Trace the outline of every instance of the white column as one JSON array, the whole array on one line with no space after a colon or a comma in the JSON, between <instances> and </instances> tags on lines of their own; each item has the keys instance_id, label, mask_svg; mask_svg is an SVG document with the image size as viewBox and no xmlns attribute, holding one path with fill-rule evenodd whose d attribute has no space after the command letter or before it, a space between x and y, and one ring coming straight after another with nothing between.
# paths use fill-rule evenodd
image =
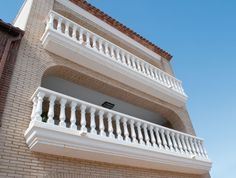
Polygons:
<instances>
[{"instance_id":1,"label":"white column","mask_svg":"<svg viewBox=\"0 0 236 178\"><path fill-rule=\"evenodd\" d=\"M105 42L104 46L105 44L105 55L109 56L108 43L109 42Z\"/></svg>"},{"instance_id":2,"label":"white column","mask_svg":"<svg viewBox=\"0 0 236 178\"><path fill-rule=\"evenodd\" d=\"M65 109L65 105L67 101L66 99L62 98L60 101L60 113L59 120L60 118L59 126L64 127L66 127L65 118L66 120Z\"/></svg>"},{"instance_id":3,"label":"white column","mask_svg":"<svg viewBox=\"0 0 236 178\"><path fill-rule=\"evenodd\" d=\"M178 152L179 151L177 145L175 135L177 135L173 132L171 132L170 135L171 135L171 139L173 144L173 146L176 152Z\"/></svg>"},{"instance_id":4,"label":"white column","mask_svg":"<svg viewBox=\"0 0 236 178\"><path fill-rule=\"evenodd\" d=\"M169 130L166 130L165 134L166 133L168 145L171 151L175 150L173 149L173 145L170 138L170 131Z\"/></svg>"},{"instance_id":5,"label":"white column","mask_svg":"<svg viewBox=\"0 0 236 178\"><path fill-rule=\"evenodd\" d=\"M55 95L50 95L49 100L49 105L48 118L47 123L52 124L54 124L54 119L53 121L54 115L54 108L56 97Z\"/></svg>"},{"instance_id":6,"label":"white column","mask_svg":"<svg viewBox=\"0 0 236 178\"><path fill-rule=\"evenodd\" d=\"M128 54L126 55L127 61L128 68L129 67L131 67L131 62L130 55Z\"/></svg>"},{"instance_id":7,"label":"white column","mask_svg":"<svg viewBox=\"0 0 236 178\"><path fill-rule=\"evenodd\" d=\"M189 143L188 136L184 136L185 141L187 148L188 151L191 155L191 148Z\"/></svg>"},{"instance_id":8,"label":"white column","mask_svg":"<svg viewBox=\"0 0 236 178\"><path fill-rule=\"evenodd\" d=\"M37 98L38 97L34 96L33 101L33 106L31 116L31 120L34 120L35 119L35 115L37 104Z\"/></svg>"},{"instance_id":9,"label":"white column","mask_svg":"<svg viewBox=\"0 0 236 178\"><path fill-rule=\"evenodd\" d=\"M69 28L70 24L69 21L66 21L65 26L65 35L68 36L69 36Z\"/></svg>"},{"instance_id":10,"label":"white column","mask_svg":"<svg viewBox=\"0 0 236 178\"><path fill-rule=\"evenodd\" d=\"M127 118L123 117L122 121L123 123L124 133L124 137L126 138L124 138L126 142L130 142L129 134L127 124Z\"/></svg>"},{"instance_id":11,"label":"white column","mask_svg":"<svg viewBox=\"0 0 236 178\"><path fill-rule=\"evenodd\" d=\"M145 144L143 140L143 136L141 130L141 124L138 120L136 123L136 125L138 133L138 139L140 144L143 145Z\"/></svg>"},{"instance_id":12,"label":"white column","mask_svg":"<svg viewBox=\"0 0 236 178\"><path fill-rule=\"evenodd\" d=\"M80 26L79 31L79 42L81 45L84 41L83 37L84 31Z\"/></svg>"},{"instance_id":13,"label":"white column","mask_svg":"<svg viewBox=\"0 0 236 178\"><path fill-rule=\"evenodd\" d=\"M107 115L108 121L108 129L109 135L108 133L109 138L114 138L113 130L112 119L112 115L113 117L112 113L108 113Z\"/></svg>"},{"instance_id":14,"label":"white column","mask_svg":"<svg viewBox=\"0 0 236 178\"><path fill-rule=\"evenodd\" d=\"M132 68L135 70L137 70L134 57L132 56L131 55L131 60Z\"/></svg>"},{"instance_id":15,"label":"white column","mask_svg":"<svg viewBox=\"0 0 236 178\"><path fill-rule=\"evenodd\" d=\"M98 44L99 52L102 53L103 53L103 48L102 43L103 43L102 39L98 39Z\"/></svg>"},{"instance_id":16,"label":"white column","mask_svg":"<svg viewBox=\"0 0 236 178\"><path fill-rule=\"evenodd\" d=\"M96 128L95 117L95 110L96 112L95 108L90 108L90 129L91 127L90 133L95 134L97 134Z\"/></svg>"},{"instance_id":17,"label":"white column","mask_svg":"<svg viewBox=\"0 0 236 178\"><path fill-rule=\"evenodd\" d=\"M42 116L41 118L42 110L43 99L45 95L45 93L41 92L40 91L37 95L37 104L35 114L35 120L40 121L42 121Z\"/></svg>"},{"instance_id":18,"label":"white column","mask_svg":"<svg viewBox=\"0 0 236 178\"><path fill-rule=\"evenodd\" d=\"M122 50L121 52L121 57L122 65L123 63L126 67L127 66L124 52Z\"/></svg>"},{"instance_id":19,"label":"white column","mask_svg":"<svg viewBox=\"0 0 236 178\"><path fill-rule=\"evenodd\" d=\"M117 139L119 140L123 140L122 136L121 135L120 121L120 116L118 115L115 116L116 124L116 129Z\"/></svg>"},{"instance_id":20,"label":"white column","mask_svg":"<svg viewBox=\"0 0 236 178\"><path fill-rule=\"evenodd\" d=\"M93 35L92 38L92 48L95 50L97 50L97 46L96 41L97 39L95 35Z\"/></svg>"},{"instance_id":21,"label":"white column","mask_svg":"<svg viewBox=\"0 0 236 178\"><path fill-rule=\"evenodd\" d=\"M153 132L155 132L153 130L153 126L151 125L147 128L149 128L151 138L152 146L155 148L157 148L156 139Z\"/></svg>"},{"instance_id":22,"label":"white column","mask_svg":"<svg viewBox=\"0 0 236 178\"><path fill-rule=\"evenodd\" d=\"M134 120L130 119L132 120L129 120L130 127L131 129L131 133L132 141L133 143L137 143L136 135L134 125Z\"/></svg>"},{"instance_id":23,"label":"white column","mask_svg":"<svg viewBox=\"0 0 236 178\"><path fill-rule=\"evenodd\" d=\"M186 136L182 135L180 137L183 148L184 151L187 155L188 153L187 147L185 141L185 137Z\"/></svg>"},{"instance_id":24,"label":"white column","mask_svg":"<svg viewBox=\"0 0 236 178\"><path fill-rule=\"evenodd\" d=\"M53 26L55 15L54 13L50 13L49 15L49 19L46 27L46 31L48 29L54 29Z\"/></svg>"},{"instance_id":25,"label":"white column","mask_svg":"<svg viewBox=\"0 0 236 178\"><path fill-rule=\"evenodd\" d=\"M111 54L111 58L114 59L115 59L114 48L114 46L112 45L110 46Z\"/></svg>"},{"instance_id":26,"label":"white column","mask_svg":"<svg viewBox=\"0 0 236 178\"><path fill-rule=\"evenodd\" d=\"M116 57L118 62L121 63L120 52L120 51L117 47L116 52Z\"/></svg>"},{"instance_id":27,"label":"white column","mask_svg":"<svg viewBox=\"0 0 236 178\"><path fill-rule=\"evenodd\" d=\"M164 134L165 132L165 130L161 128L160 131L163 144L165 150L166 149L167 151L168 148L166 139Z\"/></svg>"},{"instance_id":28,"label":"white column","mask_svg":"<svg viewBox=\"0 0 236 178\"><path fill-rule=\"evenodd\" d=\"M61 27L62 23L62 20L64 20L60 17L58 18L57 31L59 31L61 34L62 31L62 27L61 29L62 25Z\"/></svg>"},{"instance_id":29,"label":"white column","mask_svg":"<svg viewBox=\"0 0 236 178\"><path fill-rule=\"evenodd\" d=\"M196 152L200 157L201 155L198 144L197 143L197 139L195 138L194 137L193 141L195 148Z\"/></svg>"},{"instance_id":30,"label":"white column","mask_svg":"<svg viewBox=\"0 0 236 178\"><path fill-rule=\"evenodd\" d=\"M189 137L190 147L193 154L196 154L196 151L193 144L193 138L191 137Z\"/></svg>"},{"instance_id":31,"label":"white column","mask_svg":"<svg viewBox=\"0 0 236 178\"><path fill-rule=\"evenodd\" d=\"M201 143L202 143L201 140L197 140L198 148L199 146L200 154L204 157L205 157L203 149Z\"/></svg>"},{"instance_id":32,"label":"white column","mask_svg":"<svg viewBox=\"0 0 236 178\"><path fill-rule=\"evenodd\" d=\"M147 76L150 77L149 65L146 63L145 66Z\"/></svg>"},{"instance_id":33,"label":"white column","mask_svg":"<svg viewBox=\"0 0 236 178\"><path fill-rule=\"evenodd\" d=\"M86 32L86 40L85 44L86 42L86 47L91 48L90 41L90 33L88 32Z\"/></svg>"},{"instance_id":34,"label":"white column","mask_svg":"<svg viewBox=\"0 0 236 178\"><path fill-rule=\"evenodd\" d=\"M79 129L83 132L87 132L86 123L86 106L82 104L80 107L81 115L81 119L80 123L81 125L81 129Z\"/></svg>"},{"instance_id":35,"label":"white column","mask_svg":"<svg viewBox=\"0 0 236 178\"><path fill-rule=\"evenodd\" d=\"M76 121L76 109L77 103L74 101L72 101L70 107L71 105L71 114L70 121L71 125L70 126L71 129L77 130Z\"/></svg>"},{"instance_id":36,"label":"white column","mask_svg":"<svg viewBox=\"0 0 236 178\"><path fill-rule=\"evenodd\" d=\"M102 110L100 110L98 114L99 114L99 135L101 136L105 136L105 135L104 128L105 130L104 123L104 111Z\"/></svg>"},{"instance_id":37,"label":"white column","mask_svg":"<svg viewBox=\"0 0 236 178\"><path fill-rule=\"evenodd\" d=\"M73 40L77 41L77 26L74 24L73 26L72 37Z\"/></svg>"},{"instance_id":38,"label":"white column","mask_svg":"<svg viewBox=\"0 0 236 178\"><path fill-rule=\"evenodd\" d=\"M176 135L178 148L179 148L180 151L183 155L183 148L180 140L180 136L178 132Z\"/></svg>"},{"instance_id":39,"label":"white column","mask_svg":"<svg viewBox=\"0 0 236 178\"><path fill-rule=\"evenodd\" d=\"M159 132L159 128L157 127L156 126L154 130L156 135L158 147L161 149L163 149L162 141L161 140Z\"/></svg>"},{"instance_id":40,"label":"white column","mask_svg":"<svg viewBox=\"0 0 236 178\"><path fill-rule=\"evenodd\" d=\"M147 146L151 146L150 139L148 134L147 125L145 122L143 125L144 134L145 140Z\"/></svg>"}]
</instances>

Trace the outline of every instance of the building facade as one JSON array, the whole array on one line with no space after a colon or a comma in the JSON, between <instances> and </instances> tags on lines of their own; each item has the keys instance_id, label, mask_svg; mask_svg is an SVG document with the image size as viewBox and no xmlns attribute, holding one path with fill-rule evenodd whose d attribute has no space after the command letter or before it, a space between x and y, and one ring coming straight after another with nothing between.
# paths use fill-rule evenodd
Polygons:
<instances>
[{"instance_id":1,"label":"building facade","mask_svg":"<svg viewBox=\"0 0 236 178\"><path fill-rule=\"evenodd\" d=\"M208 157L202 139L196 136L185 105L187 98L182 86L182 82L175 77L170 64L171 55L143 38L134 32L86 2L81 0L26 0L15 21L14 25L26 31L20 45L12 76L9 82L9 87L2 116L1 135L1 150L0 177L146 177L169 178L198 178L209 177L211 162Z\"/></svg>"}]
</instances>

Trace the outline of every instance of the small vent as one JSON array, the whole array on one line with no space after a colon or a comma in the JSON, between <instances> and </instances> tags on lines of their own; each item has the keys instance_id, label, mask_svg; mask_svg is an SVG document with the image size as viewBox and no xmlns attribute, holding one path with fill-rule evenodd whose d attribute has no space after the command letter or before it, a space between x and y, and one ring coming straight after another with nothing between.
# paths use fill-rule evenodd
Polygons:
<instances>
[{"instance_id":1,"label":"small vent","mask_svg":"<svg viewBox=\"0 0 236 178\"><path fill-rule=\"evenodd\" d=\"M105 101L101 106L108 109L111 109L116 105L107 101Z\"/></svg>"}]
</instances>

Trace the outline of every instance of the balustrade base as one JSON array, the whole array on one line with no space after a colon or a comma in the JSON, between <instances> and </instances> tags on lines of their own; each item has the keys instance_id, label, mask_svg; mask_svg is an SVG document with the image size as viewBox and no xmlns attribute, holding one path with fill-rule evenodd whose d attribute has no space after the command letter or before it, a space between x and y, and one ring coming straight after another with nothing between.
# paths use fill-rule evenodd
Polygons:
<instances>
[{"instance_id":1,"label":"balustrade base","mask_svg":"<svg viewBox=\"0 0 236 178\"><path fill-rule=\"evenodd\" d=\"M195 174L203 174L209 172L212 163L206 159L196 158L190 155L185 155L150 147L143 145L122 141L104 136L67 128L38 121L31 121L29 127L25 132L25 136L26 142L30 149L33 151L57 155L83 159L124 165L153 169L179 172Z\"/></svg>"}]
</instances>

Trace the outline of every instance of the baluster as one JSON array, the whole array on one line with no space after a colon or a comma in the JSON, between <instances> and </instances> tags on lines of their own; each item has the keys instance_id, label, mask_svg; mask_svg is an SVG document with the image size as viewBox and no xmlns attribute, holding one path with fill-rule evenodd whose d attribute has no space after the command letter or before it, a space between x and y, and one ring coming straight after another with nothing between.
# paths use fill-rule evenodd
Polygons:
<instances>
[{"instance_id":1,"label":"baluster","mask_svg":"<svg viewBox=\"0 0 236 178\"><path fill-rule=\"evenodd\" d=\"M150 69L150 75L152 79L155 79L154 74L153 68L152 67L148 68Z\"/></svg>"},{"instance_id":2,"label":"baluster","mask_svg":"<svg viewBox=\"0 0 236 178\"><path fill-rule=\"evenodd\" d=\"M135 59L132 55L131 58L132 68L135 70L137 70L135 63Z\"/></svg>"},{"instance_id":3,"label":"baluster","mask_svg":"<svg viewBox=\"0 0 236 178\"><path fill-rule=\"evenodd\" d=\"M54 29L53 25L54 21L55 15L54 13L50 13L48 22L46 27L46 31L48 29Z\"/></svg>"},{"instance_id":4,"label":"baluster","mask_svg":"<svg viewBox=\"0 0 236 178\"><path fill-rule=\"evenodd\" d=\"M150 73L148 64L146 63L144 67L145 67L146 73L148 77L150 77Z\"/></svg>"},{"instance_id":5,"label":"baluster","mask_svg":"<svg viewBox=\"0 0 236 178\"><path fill-rule=\"evenodd\" d=\"M193 138L191 137L189 138L190 146L191 150L193 154L196 154L196 151L193 144Z\"/></svg>"},{"instance_id":6,"label":"baluster","mask_svg":"<svg viewBox=\"0 0 236 178\"><path fill-rule=\"evenodd\" d=\"M66 119L65 111L65 107L67 100L63 98L60 100L60 113L59 120L60 118L59 126L64 127L66 127L65 119Z\"/></svg>"},{"instance_id":7,"label":"baluster","mask_svg":"<svg viewBox=\"0 0 236 178\"><path fill-rule=\"evenodd\" d=\"M92 48L95 50L97 50L97 46L96 42L97 38L95 35L93 35L92 40Z\"/></svg>"},{"instance_id":8,"label":"baluster","mask_svg":"<svg viewBox=\"0 0 236 178\"><path fill-rule=\"evenodd\" d=\"M180 140L180 136L178 132L176 135L178 147L180 151L180 153L184 154L183 153L183 148Z\"/></svg>"},{"instance_id":9,"label":"baluster","mask_svg":"<svg viewBox=\"0 0 236 178\"><path fill-rule=\"evenodd\" d=\"M38 97L34 96L33 101L33 107L31 115L31 120L34 120L35 118L35 114L37 106L37 98Z\"/></svg>"},{"instance_id":10,"label":"baluster","mask_svg":"<svg viewBox=\"0 0 236 178\"><path fill-rule=\"evenodd\" d=\"M111 54L111 58L114 59L115 59L114 48L114 46L112 45L110 46Z\"/></svg>"},{"instance_id":11,"label":"baluster","mask_svg":"<svg viewBox=\"0 0 236 178\"><path fill-rule=\"evenodd\" d=\"M127 66L124 52L122 50L121 54L121 58L122 64L125 64L123 65Z\"/></svg>"},{"instance_id":12,"label":"baluster","mask_svg":"<svg viewBox=\"0 0 236 178\"><path fill-rule=\"evenodd\" d=\"M158 81L160 82L160 78L159 78L157 70L154 69L154 78Z\"/></svg>"},{"instance_id":13,"label":"baluster","mask_svg":"<svg viewBox=\"0 0 236 178\"><path fill-rule=\"evenodd\" d=\"M61 33L62 31L62 20L63 20L60 16L58 19L57 27L57 31Z\"/></svg>"},{"instance_id":14,"label":"baluster","mask_svg":"<svg viewBox=\"0 0 236 178\"><path fill-rule=\"evenodd\" d=\"M104 123L104 111L102 110L100 110L98 114L99 114L99 131L100 129L99 135L101 136L105 136L104 128L105 130Z\"/></svg>"},{"instance_id":15,"label":"baluster","mask_svg":"<svg viewBox=\"0 0 236 178\"><path fill-rule=\"evenodd\" d=\"M83 132L87 132L86 123L86 106L82 104L80 107L81 115L81 120L80 125L81 123L81 129L79 129Z\"/></svg>"},{"instance_id":16,"label":"baluster","mask_svg":"<svg viewBox=\"0 0 236 178\"><path fill-rule=\"evenodd\" d=\"M204 146L203 145L203 141L201 141L201 146L205 157L208 158L208 155L206 150Z\"/></svg>"},{"instance_id":17,"label":"baluster","mask_svg":"<svg viewBox=\"0 0 236 178\"><path fill-rule=\"evenodd\" d=\"M168 148L166 139L164 134L165 132L165 130L161 128L160 130L162 142L163 142L164 149L167 150Z\"/></svg>"},{"instance_id":18,"label":"baluster","mask_svg":"<svg viewBox=\"0 0 236 178\"><path fill-rule=\"evenodd\" d=\"M171 132L171 135L170 133L173 145L174 148L177 153L179 151L177 145L176 141L175 134L174 132Z\"/></svg>"},{"instance_id":19,"label":"baluster","mask_svg":"<svg viewBox=\"0 0 236 178\"><path fill-rule=\"evenodd\" d=\"M145 122L143 125L144 134L144 138L147 146L151 146L150 139L148 134L147 125Z\"/></svg>"},{"instance_id":20,"label":"baluster","mask_svg":"<svg viewBox=\"0 0 236 178\"><path fill-rule=\"evenodd\" d=\"M87 30L86 35L86 43L85 41L86 47L91 48L90 41L90 34Z\"/></svg>"},{"instance_id":21,"label":"baluster","mask_svg":"<svg viewBox=\"0 0 236 178\"><path fill-rule=\"evenodd\" d=\"M105 53L108 57L109 55L108 44L109 43L105 42Z\"/></svg>"},{"instance_id":22,"label":"baluster","mask_svg":"<svg viewBox=\"0 0 236 178\"><path fill-rule=\"evenodd\" d=\"M141 69L139 60L135 61L137 62L137 71L140 72L141 72Z\"/></svg>"},{"instance_id":23,"label":"baluster","mask_svg":"<svg viewBox=\"0 0 236 178\"><path fill-rule=\"evenodd\" d=\"M190 155L191 153L191 148L189 143L188 136L185 136L184 138L186 143L187 149L189 153Z\"/></svg>"},{"instance_id":24,"label":"baluster","mask_svg":"<svg viewBox=\"0 0 236 178\"><path fill-rule=\"evenodd\" d=\"M98 39L99 52L102 53L104 53L102 43L103 42L102 39Z\"/></svg>"},{"instance_id":25,"label":"baluster","mask_svg":"<svg viewBox=\"0 0 236 178\"><path fill-rule=\"evenodd\" d=\"M91 107L90 110L90 129L91 127L90 133L95 134L97 134L96 128L95 117L95 113L96 109Z\"/></svg>"},{"instance_id":26,"label":"baluster","mask_svg":"<svg viewBox=\"0 0 236 178\"><path fill-rule=\"evenodd\" d=\"M117 139L119 140L123 140L122 136L121 135L120 121L120 116L118 115L115 116L116 125L116 129Z\"/></svg>"},{"instance_id":27,"label":"baluster","mask_svg":"<svg viewBox=\"0 0 236 178\"><path fill-rule=\"evenodd\" d=\"M136 122L137 132L138 130L138 136L139 144L144 145L145 144L143 140L143 137L141 129L141 124L138 120L138 122Z\"/></svg>"},{"instance_id":28,"label":"baluster","mask_svg":"<svg viewBox=\"0 0 236 178\"><path fill-rule=\"evenodd\" d=\"M119 63L121 63L120 52L120 50L118 48L114 51L116 51L116 58Z\"/></svg>"},{"instance_id":29,"label":"baluster","mask_svg":"<svg viewBox=\"0 0 236 178\"><path fill-rule=\"evenodd\" d=\"M49 100L49 105L48 118L47 123L52 124L54 124L54 119L53 121L54 113L54 108L56 97L55 95L50 95Z\"/></svg>"},{"instance_id":30,"label":"baluster","mask_svg":"<svg viewBox=\"0 0 236 178\"><path fill-rule=\"evenodd\" d=\"M124 134L125 140L126 142L130 142L129 133L127 125L127 118L123 117L122 122L123 122Z\"/></svg>"},{"instance_id":31,"label":"baluster","mask_svg":"<svg viewBox=\"0 0 236 178\"><path fill-rule=\"evenodd\" d=\"M141 71L144 75L146 75L145 66L144 68L144 64L145 63L141 62L140 61Z\"/></svg>"},{"instance_id":32,"label":"baluster","mask_svg":"<svg viewBox=\"0 0 236 178\"><path fill-rule=\"evenodd\" d=\"M173 151L174 149L173 150L173 145L170 138L170 131L169 130L166 130L165 134L166 133L168 145L170 150Z\"/></svg>"},{"instance_id":33,"label":"baluster","mask_svg":"<svg viewBox=\"0 0 236 178\"><path fill-rule=\"evenodd\" d=\"M37 94L37 104L35 114L35 120L40 121L42 121L42 116L41 118L42 111L42 107L43 101L45 94L46 93L40 92Z\"/></svg>"},{"instance_id":34,"label":"baluster","mask_svg":"<svg viewBox=\"0 0 236 178\"><path fill-rule=\"evenodd\" d=\"M156 139L154 135L153 126L151 125L150 124L149 129L151 138L152 146L155 148L157 148Z\"/></svg>"},{"instance_id":35,"label":"baluster","mask_svg":"<svg viewBox=\"0 0 236 178\"><path fill-rule=\"evenodd\" d=\"M70 128L76 130L77 130L76 121L76 109L77 103L74 101L72 101L70 107L71 105L71 114L70 121L71 123Z\"/></svg>"},{"instance_id":36,"label":"baluster","mask_svg":"<svg viewBox=\"0 0 236 178\"><path fill-rule=\"evenodd\" d=\"M84 41L83 37L84 31L80 26L79 31L79 42L81 45Z\"/></svg>"},{"instance_id":37,"label":"baluster","mask_svg":"<svg viewBox=\"0 0 236 178\"><path fill-rule=\"evenodd\" d=\"M203 149L201 144L201 140L197 140L197 142L200 152L203 157L205 157Z\"/></svg>"},{"instance_id":38,"label":"baluster","mask_svg":"<svg viewBox=\"0 0 236 178\"><path fill-rule=\"evenodd\" d=\"M131 62L130 55L128 54L126 55L127 61L128 68L129 67L131 67Z\"/></svg>"},{"instance_id":39,"label":"baluster","mask_svg":"<svg viewBox=\"0 0 236 178\"><path fill-rule=\"evenodd\" d=\"M182 136L180 137L183 148L184 151L187 155L188 153L187 147L185 141L185 136L184 135L180 135Z\"/></svg>"},{"instance_id":40,"label":"baluster","mask_svg":"<svg viewBox=\"0 0 236 178\"><path fill-rule=\"evenodd\" d=\"M200 157L201 155L198 144L197 143L197 139L195 137L193 140L196 152Z\"/></svg>"},{"instance_id":41,"label":"baluster","mask_svg":"<svg viewBox=\"0 0 236 178\"><path fill-rule=\"evenodd\" d=\"M108 121L108 129L109 135L108 133L109 138L115 138L113 132L112 118L113 114L112 116L112 113L108 113L107 115Z\"/></svg>"},{"instance_id":42,"label":"baluster","mask_svg":"<svg viewBox=\"0 0 236 178\"><path fill-rule=\"evenodd\" d=\"M134 143L138 143L136 137L136 135L134 125L134 120L130 119L132 120L129 120L130 128L131 128L131 132L132 142Z\"/></svg>"},{"instance_id":43,"label":"baluster","mask_svg":"<svg viewBox=\"0 0 236 178\"><path fill-rule=\"evenodd\" d=\"M154 129L157 140L158 147L161 149L163 149L162 141L160 137L159 130L158 126L157 128L156 126L155 129Z\"/></svg>"},{"instance_id":44,"label":"baluster","mask_svg":"<svg viewBox=\"0 0 236 178\"><path fill-rule=\"evenodd\" d=\"M70 24L69 21L66 21L65 26L65 35L68 36L69 36L69 28Z\"/></svg>"},{"instance_id":45,"label":"baluster","mask_svg":"<svg viewBox=\"0 0 236 178\"><path fill-rule=\"evenodd\" d=\"M73 25L72 38L73 40L77 41L77 26L75 25Z\"/></svg>"}]
</instances>

